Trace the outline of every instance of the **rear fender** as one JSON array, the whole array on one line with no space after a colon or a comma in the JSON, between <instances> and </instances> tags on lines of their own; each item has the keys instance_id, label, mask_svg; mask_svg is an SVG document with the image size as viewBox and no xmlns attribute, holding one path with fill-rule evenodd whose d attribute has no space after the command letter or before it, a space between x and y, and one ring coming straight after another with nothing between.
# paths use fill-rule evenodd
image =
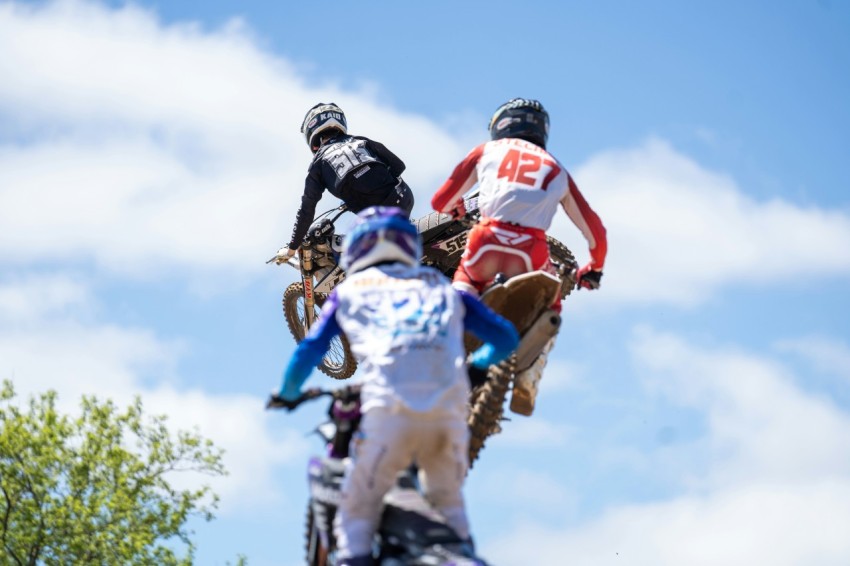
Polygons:
<instances>
[{"instance_id":1,"label":"rear fender","mask_svg":"<svg viewBox=\"0 0 850 566\"><path fill-rule=\"evenodd\" d=\"M531 366L550 339L557 335L561 322L560 314L551 309L546 309L537 319L523 336L516 350L516 371L520 372L526 370Z\"/></svg>"}]
</instances>

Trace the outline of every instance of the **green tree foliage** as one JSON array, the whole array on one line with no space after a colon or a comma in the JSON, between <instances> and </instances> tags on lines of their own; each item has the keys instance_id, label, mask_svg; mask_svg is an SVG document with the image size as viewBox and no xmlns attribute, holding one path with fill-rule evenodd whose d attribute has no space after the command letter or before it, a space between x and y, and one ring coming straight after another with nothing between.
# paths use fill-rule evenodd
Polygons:
<instances>
[{"instance_id":1,"label":"green tree foliage","mask_svg":"<svg viewBox=\"0 0 850 566\"><path fill-rule=\"evenodd\" d=\"M83 397L80 417L74 418L57 413L55 391L31 398L24 410L14 405L15 391L7 380L0 389L0 565L191 565L195 548L185 522L195 515L210 521L218 497L206 485L192 489L176 489L171 483L176 472L189 471L216 476L225 474L219 450L197 434L182 432L172 435L166 427L165 417L144 417L140 399L122 411L110 401L102 402L93 397Z\"/></svg>"}]
</instances>

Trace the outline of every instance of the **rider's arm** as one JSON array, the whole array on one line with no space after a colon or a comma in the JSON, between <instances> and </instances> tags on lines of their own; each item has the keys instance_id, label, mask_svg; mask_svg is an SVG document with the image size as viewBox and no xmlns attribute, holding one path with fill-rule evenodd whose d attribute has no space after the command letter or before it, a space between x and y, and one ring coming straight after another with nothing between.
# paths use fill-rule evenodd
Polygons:
<instances>
[{"instance_id":1,"label":"rider's arm","mask_svg":"<svg viewBox=\"0 0 850 566\"><path fill-rule=\"evenodd\" d=\"M314 218L316 206L320 199L324 190L324 186L321 179L321 160L317 160L312 163L305 182L305 188L302 197L300 207L296 215L296 220L291 239L288 247L293 250L299 248L304 237L306 235L310 225Z\"/></svg>"},{"instance_id":2,"label":"rider's arm","mask_svg":"<svg viewBox=\"0 0 850 566\"><path fill-rule=\"evenodd\" d=\"M387 165L391 174L396 177L400 177L406 167L403 161L384 145L379 142L366 138L367 146L381 161Z\"/></svg>"},{"instance_id":3,"label":"rider's arm","mask_svg":"<svg viewBox=\"0 0 850 566\"><path fill-rule=\"evenodd\" d=\"M461 298L465 307L464 327L485 343L470 356L472 365L484 369L503 360L515 350L519 341L518 333L511 322L497 314L472 295L463 291L457 291Z\"/></svg>"},{"instance_id":4,"label":"rider's arm","mask_svg":"<svg viewBox=\"0 0 850 566\"><path fill-rule=\"evenodd\" d=\"M591 208L579 190L571 176L567 172L568 190L560 203L572 221L579 229L588 242L591 258L591 268L599 272L603 269L607 251L607 239L606 230L600 218Z\"/></svg>"},{"instance_id":5,"label":"rider's arm","mask_svg":"<svg viewBox=\"0 0 850 566\"><path fill-rule=\"evenodd\" d=\"M478 181L476 166L482 155L485 144L481 144L473 149L455 168L450 176L438 190L432 198L431 203L434 210L443 213L449 213L461 204L463 195Z\"/></svg>"},{"instance_id":6,"label":"rider's arm","mask_svg":"<svg viewBox=\"0 0 850 566\"><path fill-rule=\"evenodd\" d=\"M336 292L334 290L328 297L322 309L320 317L307 335L298 345L283 374L280 397L289 400L295 400L300 394L300 390L303 384L327 351L332 339L340 333L341 329L336 318L338 303Z\"/></svg>"}]
</instances>

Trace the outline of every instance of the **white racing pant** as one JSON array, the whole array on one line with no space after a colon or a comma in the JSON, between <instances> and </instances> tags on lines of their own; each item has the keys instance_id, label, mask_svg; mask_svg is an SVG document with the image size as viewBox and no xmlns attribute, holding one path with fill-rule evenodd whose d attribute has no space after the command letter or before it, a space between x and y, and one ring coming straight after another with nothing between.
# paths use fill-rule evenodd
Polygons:
<instances>
[{"instance_id":1,"label":"white racing pant","mask_svg":"<svg viewBox=\"0 0 850 566\"><path fill-rule=\"evenodd\" d=\"M420 479L427 498L461 537L469 538L469 529L462 493L462 486L467 472L469 432L464 415L417 413L405 408L390 408L380 407L369 410L363 417L358 434L352 442L352 458L348 465L342 488L343 495L336 517L334 526L339 559L371 554L373 535L379 523L383 507L383 497L394 485L400 472L415 462L420 471Z\"/></svg>"}]
</instances>

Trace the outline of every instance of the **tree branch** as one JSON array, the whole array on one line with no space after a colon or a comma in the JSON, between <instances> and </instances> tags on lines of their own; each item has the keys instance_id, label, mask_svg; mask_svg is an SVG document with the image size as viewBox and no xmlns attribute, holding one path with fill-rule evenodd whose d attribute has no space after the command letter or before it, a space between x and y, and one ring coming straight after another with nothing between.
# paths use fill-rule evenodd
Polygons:
<instances>
[{"instance_id":1,"label":"tree branch","mask_svg":"<svg viewBox=\"0 0 850 566\"><path fill-rule=\"evenodd\" d=\"M2 539L4 548L8 551L17 564L23 566L23 561L19 559L15 552L7 544L6 538L8 527L8 522L12 507L12 501L4 487L0 486L0 490L2 490L7 506L6 511L4 514Z\"/></svg>"}]
</instances>

